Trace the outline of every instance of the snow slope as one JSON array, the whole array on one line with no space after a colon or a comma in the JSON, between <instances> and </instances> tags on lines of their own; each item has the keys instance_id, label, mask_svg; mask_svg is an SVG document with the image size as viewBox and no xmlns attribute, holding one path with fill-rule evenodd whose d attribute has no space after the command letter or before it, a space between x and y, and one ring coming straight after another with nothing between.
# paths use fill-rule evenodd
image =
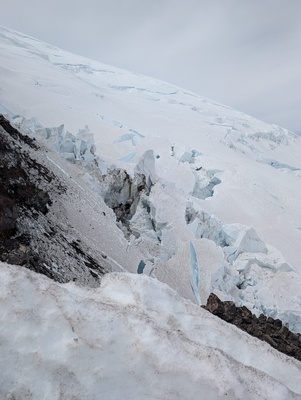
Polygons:
<instances>
[{"instance_id":1,"label":"snow slope","mask_svg":"<svg viewBox=\"0 0 301 400\"><path fill-rule=\"evenodd\" d=\"M0 397L6 399L90 399L118 400L126 398L137 399L207 399L265 399L284 400L301 398L301 363L278 352L265 343L257 340L180 297L166 285L148 277L131 274L109 274L104 277L101 287L96 289L80 288L72 283L61 285L23 268L5 265L1 263L0 313L6 324L1 323L0 329L2 346L1 355Z\"/></svg>"},{"instance_id":2,"label":"snow slope","mask_svg":"<svg viewBox=\"0 0 301 400\"><path fill-rule=\"evenodd\" d=\"M264 123L237 111L166 83L82 58L6 28L0 28L0 111L21 131L33 137L47 149L39 157L70 185L69 205L65 210L70 223L87 244L105 256L107 269L135 273L106 275L99 290L79 288L73 284L59 285L33 273L1 264L2 315L1 338L6 344L1 365L16 365L15 371L8 367L1 384L3 395L19 398L49 398L49 393L55 393L54 398L80 393L79 398L97 398L97 393L106 391L106 398L120 398L120 388L115 382L123 382L124 397L137 393L137 398L191 398L196 391L208 398L216 398L217 393L228 398L295 398L293 392L300 394L298 379L300 364L276 352L268 346L209 315L196 305L205 303L210 292L214 291L223 299L231 299L238 305L244 304L256 314L263 313L282 320L293 330L301 332L301 272L299 244L301 239L300 183L301 171L301 138L285 129ZM32 375L40 371L42 385L37 381L32 388ZM87 360L78 366L78 357ZM67 375L75 389L67 384ZM24 364L31 366L27 375ZM157 280L168 284L176 293ZM59 324L55 329L54 314Z\"/></svg>"},{"instance_id":3,"label":"snow slope","mask_svg":"<svg viewBox=\"0 0 301 400\"><path fill-rule=\"evenodd\" d=\"M67 160L80 165L82 173L77 173L98 192L110 207L128 202L129 186L122 186L126 175L115 171L121 168L132 177L134 186L139 186L137 175L145 174L150 191L134 201L126 227L119 225L125 233L124 250L136 253L135 263L125 261L127 271L137 272L140 256L144 273L150 274L167 283L185 297L204 304L209 293L214 290L239 305L245 304L255 312L282 318L294 330L301 330L300 264L301 216L300 205L301 195L301 138L282 128L264 123L242 113L169 84L82 58L16 32L1 27L0 34L1 80L0 111L26 133L35 136L60 153ZM112 246L107 252L111 259L126 259Z\"/></svg>"}]
</instances>

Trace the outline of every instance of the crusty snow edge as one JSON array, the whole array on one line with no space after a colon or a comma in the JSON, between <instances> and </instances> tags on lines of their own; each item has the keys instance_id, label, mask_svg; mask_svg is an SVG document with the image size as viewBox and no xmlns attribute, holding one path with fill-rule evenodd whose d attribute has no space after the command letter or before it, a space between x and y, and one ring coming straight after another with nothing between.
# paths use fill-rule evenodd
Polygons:
<instances>
[{"instance_id":1,"label":"crusty snow edge","mask_svg":"<svg viewBox=\"0 0 301 400\"><path fill-rule=\"evenodd\" d=\"M23 268L0 263L1 286L0 291L0 310L1 320L0 331L2 346L0 385L1 397L19 399L95 399L145 398L154 399L192 399L196 394L207 399L225 398L232 399L301 399L300 363L279 353L266 344L248 335L213 316L199 307L183 299L166 285L146 276L123 273L108 274L103 278L101 286L95 289L81 288L72 283L60 284Z\"/></svg>"}]
</instances>

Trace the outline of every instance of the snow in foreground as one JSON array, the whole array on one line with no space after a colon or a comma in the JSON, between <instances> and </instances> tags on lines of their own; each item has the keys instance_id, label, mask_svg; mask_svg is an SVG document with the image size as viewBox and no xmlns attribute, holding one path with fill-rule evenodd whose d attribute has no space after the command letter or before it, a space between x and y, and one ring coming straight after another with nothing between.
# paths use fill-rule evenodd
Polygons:
<instances>
[{"instance_id":1,"label":"snow in foreground","mask_svg":"<svg viewBox=\"0 0 301 400\"><path fill-rule=\"evenodd\" d=\"M197 306L183 299L164 284L146 276L118 273L106 275L100 288L94 289L79 288L73 283L61 285L23 268L11 266L1 263L0 311L1 321L0 330L2 350L0 364L0 399L119 399L123 398L140 399L190 399L194 398L211 399L284 399L301 398L301 363L277 352L268 345L223 322Z\"/></svg>"}]
</instances>

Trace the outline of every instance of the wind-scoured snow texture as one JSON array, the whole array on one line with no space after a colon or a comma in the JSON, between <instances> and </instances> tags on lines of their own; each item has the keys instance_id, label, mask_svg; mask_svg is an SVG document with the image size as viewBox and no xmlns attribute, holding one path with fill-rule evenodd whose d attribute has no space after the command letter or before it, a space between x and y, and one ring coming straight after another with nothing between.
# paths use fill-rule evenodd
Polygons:
<instances>
[{"instance_id":1,"label":"wind-scoured snow texture","mask_svg":"<svg viewBox=\"0 0 301 400\"><path fill-rule=\"evenodd\" d=\"M201 308L182 299L167 286L149 277L127 274L109 274L104 277L100 288L92 290L77 287L74 283L61 285L21 267L7 266L1 262L0 315L1 354L0 397L8 399L56 400L60 399L89 400L104 398L110 400L125 398L139 399L182 400L196 398L212 399L285 400L301 398L300 363L272 349L269 345L251 337L235 327L220 320Z\"/></svg>"}]
</instances>

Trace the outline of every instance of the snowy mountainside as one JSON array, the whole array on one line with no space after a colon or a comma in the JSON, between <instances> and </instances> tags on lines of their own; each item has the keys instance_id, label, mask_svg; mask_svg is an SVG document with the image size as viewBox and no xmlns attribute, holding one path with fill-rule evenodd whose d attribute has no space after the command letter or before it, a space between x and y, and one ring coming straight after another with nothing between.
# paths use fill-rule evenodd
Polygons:
<instances>
[{"instance_id":1,"label":"snowy mountainside","mask_svg":"<svg viewBox=\"0 0 301 400\"><path fill-rule=\"evenodd\" d=\"M0 127L0 172L6 187L9 167L27 168L30 185L36 182L46 200L42 212L36 213L29 198L29 209L23 209L13 219L24 232L30 224L34 249L38 253L42 236L47 274L59 282L23 268L0 262L0 339L2 344L0 362L0 397L7 399L98 399L118 399L122 397L160 399L190 399L198 396L207 399L301 399L300 363L201 309L211 291L239 305L245 305L254 313L279 318L294 331L301 332L301 272L299 244L301 237L300 185L301 167L300 137L282 128L266 124L242 113L166 83L125 71L74 55L12 30L0 27L0 111L21 134L11 138L5 124ZM55 177L52 186L42 180L41 169ZM9 195L16 201L16 193L10 190ZM46 231L51 224L58 232ZM0 220L6 217L0 208ZM29 245L21 243L22 252Z\"/></svg>"},{"instance_id":2,"label":"snowy mountainside","mask_svg":"<svg viewBox=\"0 0 301 400\"><path fill-rule=\"evenodd\" d=\"M113 263L129 271L149 274L167 283L186 298L203 304L211 291L240 305L245 304L254 312L279 317L294 330L301 331L300 266L301 212L297 206L301 199L300 179L301 175L301 140L297 135L282 128L264 123L242 113L166 83L79 57L19 33L1 27L0 33L1 67L0 111L21 131L43 142L45 146L62 155L62 161L57 159L56 164L66 172L69 167L60 167L64 159L76 168L76 181L79 186L89 184L114 213L123 242L117 249L99 241L99 246ZM114 241L116 229L114 220L105 234Z\"/></svg>"},{"instance_id":3,"label":"snowy mountainside","mask_svg":"<svg viewBox=\"0 0 301 400\"><path fill-rule=\"evenodd\" d=\"M189 399L196 393L207 399L225 398L236 399L244 398L257 399L298 399L301 391L299 383L300 363L277 352L265 343L259 342L232 326L215 318L197 306L185 300L165 285L144 275L118 273L101 275L112 270L123 271L137 265L142 253L137 246L124 246L127 242L121 230L117 227L113 211L98 194L81 176L82 172L78 166L63 159L57 151L46 147L13 129L1 117L0 138L1 179L0 202L0 220L3 220L3 190L8 187L9 200L19 205L18 217L12 241L17 242L19 229L27 234L27 241L20 245L22 266L26 254L31 261L30 248L33 243L34 271L41 272L59 282L77 281L63 285L26 269L0 262L1 283L0 288L0 336L2 345L0 353L0 397L18 399L97 399L101 395L108 399L118 399L127 394L133 398L170 399ZM18 259L15 249L11 249L10 263ZM47 202L36 208L35 203L40 197ZM196 260L195 248L190 245L190 256ZM25 192L23 180L27 173L29 181ZM39 195L42 189L49 192L49 196ZM98 286L101 276L101 286L93 289L82 286ZM1 225L1 246L5 226ZM31 187L34 182L38 188L35 194ZM18 188L10 181L17 178ZM16 165L23 169L16 175ZM72 251L75 247L82 258ZM11 219L5 215L3 221ZM44 261L40 266L39 257ZM6 256L0 252L1 258Z\"/></svg>"}]
</instances>

